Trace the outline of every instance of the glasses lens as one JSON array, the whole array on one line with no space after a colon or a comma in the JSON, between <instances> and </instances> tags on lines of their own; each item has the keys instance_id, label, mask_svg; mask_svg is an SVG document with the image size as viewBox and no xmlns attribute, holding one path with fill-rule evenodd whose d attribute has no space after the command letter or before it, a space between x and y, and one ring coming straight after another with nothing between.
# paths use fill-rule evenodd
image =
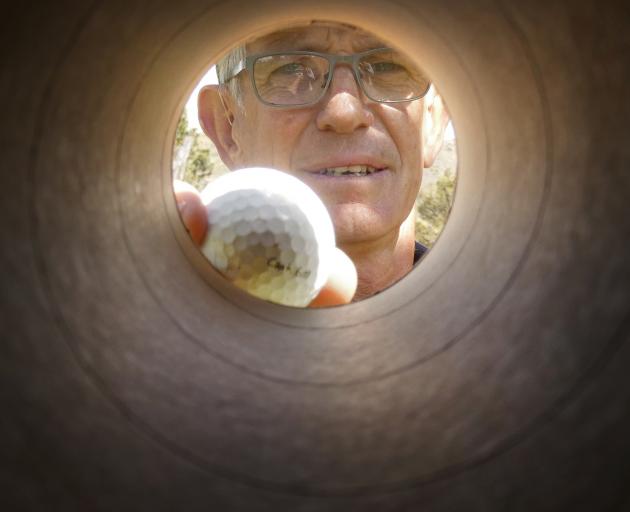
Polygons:
<instances>
[{"instance_id":1,"label":"glasses lens","mask_svg":"<svg viewBox=\"0 0 630 512\"><path fill-rule=\"evenodd\" d=\"M310 55L290 54L261 56L254 63L254 81L258 94L263 101L277 105L298 105L316 102L321 96L326 83L329 64L326 58Z\"/></svg>"},{"instance_id":2,"label":"glasses lens","mask_svg":"<svg viewBox=\"0 0 630 512\"><path fill-rule=\"evenodd\" d=\"M430 81L427 75L402 54L394 50L383 50L370 53L362 57L358 62L359 73L365 93L372 99L378 101L401 101L417 99L425 95L429 89Z\"/></svg>"}]
</instances>

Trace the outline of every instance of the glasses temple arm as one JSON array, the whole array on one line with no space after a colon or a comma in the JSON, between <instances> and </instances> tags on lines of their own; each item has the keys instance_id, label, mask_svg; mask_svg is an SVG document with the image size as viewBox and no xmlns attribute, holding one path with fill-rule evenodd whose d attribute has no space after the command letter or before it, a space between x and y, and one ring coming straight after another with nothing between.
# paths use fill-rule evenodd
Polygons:
<instances>
[{"instance_id":1,"label":"glasses temple arm","mask_svg":"<svg viewBox=\"0 0 630 512\"><path fill-rule=\"evenodd\" d=\"M235 77L246 68L246 59L243 59L237 63L228 75L224 78L224 83L226 83L230 80Z\"/></svg>"}]
</instances>

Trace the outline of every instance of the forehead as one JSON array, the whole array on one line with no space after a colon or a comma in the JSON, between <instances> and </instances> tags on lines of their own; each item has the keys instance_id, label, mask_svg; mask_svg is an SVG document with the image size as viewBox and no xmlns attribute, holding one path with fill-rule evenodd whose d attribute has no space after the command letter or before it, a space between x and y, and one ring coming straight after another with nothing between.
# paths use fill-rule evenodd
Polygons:
<instances>
[{"instance_id":1,"label":"forehead","mask_svg":"<svg viewBox=\"0 0 630 512\"><path fill-rule=\"evenodd\" d=\"M308 25L280 30L262 36L247 44L247 48L249 52L296 50L326 51L336 47L343 47L354 52L359 52L364 50L382 47L387 45L370 33L351 25L332 22L313 22Z\"/></svg>"}]
</instances>

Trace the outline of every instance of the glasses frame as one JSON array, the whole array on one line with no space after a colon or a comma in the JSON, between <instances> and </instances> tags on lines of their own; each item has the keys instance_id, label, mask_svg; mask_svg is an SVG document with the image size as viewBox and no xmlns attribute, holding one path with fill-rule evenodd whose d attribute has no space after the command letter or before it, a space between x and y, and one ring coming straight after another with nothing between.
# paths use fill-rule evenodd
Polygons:
<instances>
[{"instance_id":1,"label":"glasses frame","mask_svg":"<svg viewBox=\"0 0 630 512\"><path fill-rule=\"evenodd\" d=\"M390 48L384 47L348 55L341 55L331 54L313 51L282 51L256 54L246 57L237 64L226 82L234 78L244 70L248 72L254 92L259 101L269 107L287 109L308 107L317 104L326 94L329 88L337 64L340 63L350 65L356 82L365 96L371 100L380 103L391 104L411 102L423 98L427 94L431 86L432 82L429 80L425 91L420 95L405 99L397 100L382 100L372 97L365 89L363 82L360 78L358 64L361 59L372 54L384 51L396 51ZM326 59L329 64L329 70L327 80L322 90L321 94L316 100L306 103L294 104L288 105L273 103L265 100L260 96L255 82L254 73L254 65L257 60L263 57L275 56L276 55L307 55L319 57Z\"/></svg>"}]
</instances>

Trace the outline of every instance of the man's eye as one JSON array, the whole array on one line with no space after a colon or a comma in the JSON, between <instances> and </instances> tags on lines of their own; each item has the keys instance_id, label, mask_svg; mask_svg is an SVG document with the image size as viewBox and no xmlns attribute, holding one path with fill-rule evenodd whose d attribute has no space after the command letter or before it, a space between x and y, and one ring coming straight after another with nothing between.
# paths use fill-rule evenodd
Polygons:
<instances>
[{"instance_id":1,"label":"man's eye","mask_svg":"<svg viewBox=\"0 0 630 512\"><path fill-rule=\"evenodd\" d=\"M297 63L289 63L279 67L274 70L274 74L288 74L292 75L301 74L308 74L307 69L303 64Z\"/></svg>"},{"instance_id":2,"label":"man's eye","mask_svg":"<svg viewBox=\"0 0 630 512\"><path fill-rule=\"evenodd\" d=\"M383 61L379 62L374 62L369 65L370 72L376 73L404 72L405 68L401 65L394 62L388 61Z\"/></svg>"}]
</instances>

